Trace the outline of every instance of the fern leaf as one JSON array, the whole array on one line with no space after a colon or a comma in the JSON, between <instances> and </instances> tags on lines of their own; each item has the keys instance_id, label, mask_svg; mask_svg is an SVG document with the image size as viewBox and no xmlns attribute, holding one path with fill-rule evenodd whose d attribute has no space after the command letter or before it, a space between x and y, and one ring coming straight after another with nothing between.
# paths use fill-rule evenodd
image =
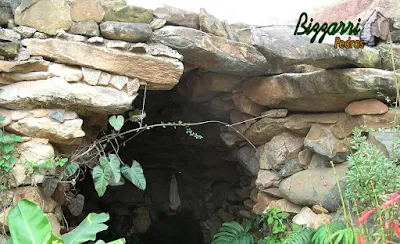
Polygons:
<instances>
[{"instance_id":1,"label":"fern leaf","mask_svg":"<svg viewBox=\"0 0 400 244\"><path fill-rule=\"evenodd\" d=\"M303 229L296 229L287 237L281 242L284 244L309 244L313 243L311 241L313 236L315 232L316 231L310 228L306 227Z\"/></svg>"}]
</instances>

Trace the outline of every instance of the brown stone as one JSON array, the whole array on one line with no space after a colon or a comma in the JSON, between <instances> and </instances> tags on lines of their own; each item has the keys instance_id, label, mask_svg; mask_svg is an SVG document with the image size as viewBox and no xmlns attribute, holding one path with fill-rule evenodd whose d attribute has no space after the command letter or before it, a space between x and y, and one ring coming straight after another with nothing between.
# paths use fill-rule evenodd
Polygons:
<instances>
[{"instance_id":1,"label":"brown stone","mask_svg":"<svg viewBox=\"0 0 400 244\"><path fill-rule=\"evenodd\" d=\"M54 39L41 40L35 39L25 39L23 41L32 55L38 55L53 59L61 63L84 66L121 75L139 79L148 82L148 89L172 89L178 82L183 72L183 64L179 61L175 59L164 57L155 57L150 55L125 52L118 50L77 42L69 42L64 40Z\"/></svg>"},{"instance_id":2,"label":"brown stone","mask_svg":"<svg viewBox=\"0 0 400 244\"><path fill-rule=\"evenodd\" d=\"M239 83L244 79L243 78L239 76L224 74L209 72L205 74L204 73L203 78L206 86L209 90L213 91L230 92L235 85Z\"/></svg>"},{"instance_id":3,"label":"brown stone","mask_svg":"<svg viewBox=\"0 0 400 244\"><path fill-rule=\"evenodd\" d=\"M32 27L41 32L52 35L56 34L57 30L61 29L63 30L67 30L71 27L72 23L70 12L70 8L66 0L60 0L56 1L50 0L39 0L41 1L36 1L29 6L28 5L25 9L20 6L15 13L15 20L16 24L21 25Z\"/></svg>"},{"instance_id":4,"label":"brown stone","mask_svg":"<svg viewBox=\"0 0 400 244\"><path fill-rule=\"evenodd\" d=\"M266 189L270 188L277 184L278 180L278 176L276 172L269 170L259 170L256 182L256 186L258 190L262 191Z\"/></svg>"},{"instance_id":5,"label":"brown stone","mask_svg":"<svg viewBox=\"0 0 400 244\"><path fill-rule=\"evenodd\" d=\"M260 104L255 103L246 96L245 94L241 93L236 93L238 94L234 94L232 97L233 102L238 110L244 113L249 114L254 116L258 116L261 115L262 111L264 110L263 106L259 105Z\"/></svg>"},{"instance_id":6,"label":"brown stone","mask_svg":"<svg viewBox=\"0 0 400 244\"><path fill-rule=\"evenodd\" d=\"M253 101L261 105L273 108L285 108L291 111L326 112L332 112L344 110L348 103L362 99L378 98L377 87L385 94L391 96L395 94L393 76L393 72L378 69L366 68L354 68L350 69L341 69L323 70L315 72L298 74L288 73L267 77L253 77L244 82L241 87L244 93ZM364 81L368 76L368 82Z\"/></svg>"},{"instance_id":7,"label":"brown stone","mask_svg":"<svg viewBox=\"0 0 400 244\"><path fill-rule=\"evenodd\" d=\"M44 212L45 213L50 213L54 212L55 207L56 208L57 204L54 200L50 198L45 196L43 191L41 187L35 186L37 187L26 186L28 187L23 187L17 188L14 192L13 204L16 205L20 200L25 199L31 201L39 206Z\"/></svg>"},{"instance_id":8,"label":"brown stone","mask_svg":"<svg viewBox=\"0 0 400 244\"><path fill-rule=\"evenodd\" d=\"M287 199L279 199L281 200L272 201L267 207L264 212L266 212L266 211L274 208L279 206L281 212L298 213L301 211L302 207L286 200Z\"/></svg>"},{"instance_id":9,"label":"brown stone","mask_svg":"<svg viewBox=\"0 0 400 244\"><path fill-rule=\"evenodd\" d=\"M72 3L71 8L71 16L73 21L78 22L82 21L93 20L99 23L100 22L102 21L105 13L101 5L99 0L76 0Z\"/></svg>"},{"instance_id":10,"label":"brown stone","mask_svg":"<svg viewBox=\"0 0 400 244\"><path fill-rule=\"evenodd\" d=\"M365 100L353 102L348 105L345 110L347 114L354 115L369 115L382 114L387 113L388 109L387 105L376 99L367 99Z\"/></svg>"},{"instance_id":11,"label":"brown stone","mask_svg":"<svg viewBox=\"0 0 400 244\"><path fill-rule=\"evenodd\" d=\"M279 198L274 197L267 194L263 192L258 192L257 197L257 202L254 206L253 208L253 212L258 215L261 215L270 203L279 199Z\"/></svg>"},{"instance_id":12,"label":"brown stone","mask_svg":"<svg viewBox=\"0 0 400 244\"><path fill-rule=\"evenodd\" d=\"M287 116L288 112L288 110L286 109L273 109L271 110L265 111L260 114L264 117L271 118L283 118Z\"/></svg>"},{"instance_id":13,"label":"brown stone","mask_svg":"<svg viewBox=\"0 0 400 244\"><path fill-rule=\"evenodd\" d=\"M311 161L312 153L313 152L309 149L305 149L301 151L300 151L298 155L298 160L303 169L307 169Z\"/></svg>"},{"instance_id":14,"label":"brown stone","mask_svg":"<svg viewBox=\"0 0 400 244\"><path fill-rule=\"evenodd\" d=\"M248 211L251 211L253 208L255 204L251 199L248 199L243 202L243 203L245 207Z\"/></svg>"},{"instance_id":15,"label":"brown stone","mask_svg":"<svg viewBox=\"0 0 400 244\"><path fill-rule=\"evenodd\" d=\"M250 211L242 210L241 209L238 213L238 216L241 217L249 219L252 219L252 215Z\"/></svg>"},{"instance_id":16,"label":"brown stone","mask_svg":"<svg viewBox=\"0 0 400 244\"><path fill-rule=\"evenodd\" d=\"M201 73L194 73L192 74L191 74L186 84L185 94L187 97L189 101L198 103L200 102L204 102L212 99L216 97L221 93L213 91L207 89L203 81L203 74Z\"/></svg>"},{"instance_id":17,"label":"brown stone","mask_svg":"<svg viewBox=\"0 0 400 244\"><path fill-rule=\"evenodd\" d=\"M246 188L239 188L235 189L236 194L241 197L244 198L249 198L250 196L250 191L249 187L244 187Z\"/></svg>"},{"instance_id":18,"label":"brown stone","mask_svg":"<svg viewBox=\"0 0 400 244\"><path fill-rule=\"evenodd\" d=\"M313 206L312 207L312 211L317 214L328 214L329 212L328 210L324 208L320 205L315 205Z\"/></svg>"}]
</instances>

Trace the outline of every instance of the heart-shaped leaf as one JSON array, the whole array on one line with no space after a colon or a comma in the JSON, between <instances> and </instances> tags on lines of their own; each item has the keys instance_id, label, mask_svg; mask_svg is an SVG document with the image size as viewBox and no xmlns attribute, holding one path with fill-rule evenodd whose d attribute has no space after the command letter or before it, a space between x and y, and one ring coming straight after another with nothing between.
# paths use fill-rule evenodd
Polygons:
<instances>
[{"instance_id":1,"label":"heart-shaped leaf","mask_svg":"<svg viewBox=\"0 0 400 244\"><path fill-rule=\"evenodd\" d=\"M10 211L7 218L8 220L9 229L12 239L12 244L27 244L25 243L40 244L47 243L51 236L51 228L49 220L46 217L43 211L34 203L25 199L18 202Z\"/></svg>"},{"instance_id":2,"label":"heart-shaped leaf","mask_svg":"<svg viewBox=\"0 0 400 244\"><path fill-rule=\"evenodd\" d=\"M94 167L93 172L93 177L95 188L97 192L99 197L102 197L104 194L109 183L111 176L111 169L106 164L105 168L98 166Z\"/></svg>"},{"instance_id":3,"label":"heart-shaped leaf","mask_svg":"<svg viewBox=\"0 0 400 244\"><path fill-rule=\"evenodd\" d=\"M79 168L80 166L76 162L72 162L68 164L64 170L65 178L67 179L76 173L76 172Z\"/></svg>"},{"instance_id":4,"label":"heart-shaped leaf","mask_svg":"<svg viewBox=\"0 0 400 244\"><path fill-rule=\"evenodd\" d=\"M111 169L111 178L113 182L119 182L121 178L121 174L120 163L121 165L119 158L114 154L110 154L108 160L107 157L103 157L105 156L100 157L99 161L101 166L105 169Z\"/></svg>"},{"instance_id":5,"label":"heart-shaped leaf","mask_svg":"<svg viewBox=\"0 0 400 244\"><path fill-rule=\"evenodd\" d=\"M70 232L63 235L60 237L64 240L65 244L79 244L84 243L88 241L95 241L97 233L102 231L107 230L108 226L103 223L108 221L110 217L108 214L104 213L96 214L98 213L90 213L75 229Z\"/></svg>"},{"instance_id":6,"label":"heart-shaped leaf","mask_svg":"<svg viewBox=\"0 0 400 244\"><path fill-rule=\"evenodd\" d=\"M124 117L121 115L119 115L117 116L114 115L110 117L109 120L110 125L117 131L121 131L120 130L122 127L124 123Z\"/></svg>"},{"instance_id":7,"label":"heart-shaped leaf","mask_svg":"<svg viewBox=\"0 0 400 244\"><path fill-rule=\"evenodd\" d=\"M70 209L71 214L75 216L79 216L82 213L85 201L85 199L84 195L80 194L78 194L75 199L74 198L68 206L69 211Z\"/></svg>"},{"instance_id":8,"label":"heart-shaped leaf","mask_svg":"<svg viewBox=\"0 0 400 244\"><path fill-rule=\"evenodd\" d=\"M59 180L56 178L50 177L46 177L42 183L44 192L46 196L50 197L52 196L54 192L57 187Z\"/></svg>"},{"instance_id":9,"label":"heart-shaped leaf","mask_svg":"<svg viewBox=\"0 0 400 244\"><path fill-rule=\"evenodd\" d=\"M121 171L124 177L134 184L137 187L142 190L145 190L146 188L146 180L144 175L143 170L140 164L135 160L134 160L131 167L129 167L126 165L125 165L121 167Z\"/></svg>"}]
</instances>

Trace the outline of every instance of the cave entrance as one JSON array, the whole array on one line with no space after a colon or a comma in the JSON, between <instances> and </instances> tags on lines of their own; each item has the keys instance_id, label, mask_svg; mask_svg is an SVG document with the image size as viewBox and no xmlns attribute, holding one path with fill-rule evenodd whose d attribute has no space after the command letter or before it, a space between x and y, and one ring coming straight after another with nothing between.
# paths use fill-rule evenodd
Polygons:
<instances>
[{"instance_id":1,"label":"cave entrance","mask_svg":"<svg viewBox=\"0 0 400 244\"><path fill-rule=\"evenodd\" d=\"M89 169L85 174L85 178L76 184L76 189L85 196L84 210L80 216L74 217L69 214L68 209L64 211L70 226L76 226L91 212L106 212L110 214L110 219L107 223L109 227L107 231L98 234L98 238L109 241L124 237L128 243L147 244L157 243L192 244L208 244L212 242L212 237L225 221L236 221L241 222L243 218L239 213L246 210L243 203L247 196L239 196L236 189L250 189L251 179L236 161L232 154L232 149L227 147L220 138L220 133L227 129L220 125L213 123L199 126L191 126L192 130L204 138L197 139L187 133L184 127L155 128L138 134L119 148L119 155L124 163L130 165L134 159L141 164L147 183L146 191L142 191L128 181L123 186L109 186L103 197L99 198L94 188L92 176ZM147 91L146 96L145 110L147 115L144 122L148 125L171 122L197 122L217 119L229 123L229 112L224 114L214 112L204 103L191 103L175 89L168 91ZM176 213L169 212L169 190L172 173L176 176L181 204ZM141 108L144 94L142 89L141 93L134 103L135 108ZM121 130L125 131L137 127L137 123L129 122ZM119 141L129 140L131 135L126 135Z\"/></svg>"}]
</instances>

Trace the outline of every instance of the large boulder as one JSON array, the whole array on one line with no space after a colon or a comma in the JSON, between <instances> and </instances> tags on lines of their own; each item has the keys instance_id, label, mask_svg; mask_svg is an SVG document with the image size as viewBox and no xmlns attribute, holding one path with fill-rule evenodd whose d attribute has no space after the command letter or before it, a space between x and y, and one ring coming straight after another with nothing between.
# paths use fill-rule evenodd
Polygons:
<instances>
[{"instance_id":1,"label":"large boulder","mask_svg":"<svg viewBox=\"0 0 400 244\"><path fill-rule=\"evenodd\" d=\"M131 108L132 102L137 94L130 96L123 92L112 88L106 87L92 86L81 83L71 84L61 78L55 77L47 80L29 81L24 81L15 83L1 87L0 92L0 106L5 108L14 109L29 109L45 107L59 107L76 111L82 114L90 113L95 114L112 114L125 112Z\"/></svg>"},{"instance_id":2,"label":"large boulder","mask_svg":"<svg viewBox=\"0 0 400 244\"><path fill-rule=\"evenodd\" d=\"M175 49L184 56L185 62L205 69L209 71L236 75L251 76L265 74L267 69L265 57L252 46L230 40L205 33L201 31L184 27L170 26L166 26L158 30L154 31L152 38L153 41L162 43Z\"/></svg>"},{"instance_id":3,"label":"large boulder","mask_svg":"<svg viewBox=\"0 0 400 244\"><path fill-rule=\"evenodd\" d=\"M72 3L71 8L71 17L73 21L78 22L83 21L87 21L91 20L92 21L101 22L103 19L105 13L101 5L99 0L76 0Z\"/></svg>"},{"instance_id":4,"label":"large boulder","mask_svg":"<svg viewBox=\"0 0 400 244\"><path fill-rule=\"evenodd\" d=\"M306 135L311 127L312 123L329 124L334 124L338 122L344 116L346 116L345 113L328 113L326 114L294 114L284 118L263 118L254 123L245 131L244 136L249 139L252 143L256 145L260 145L264 144L269 141L275 136L280 134L286 131L290 131L300 135Z\"/></svg>"},{"instance_id":5,"label":"large boulder","mask_svg":"<svg viewBox=\"0 0 400 244\"><path fill-rule=\"evenodd\" d=\"M328 125L312 124L311 128L304 141L304 146L315 152L336 163L344 162L349 154L350 143L349 139L340 140L335 137L331 130L332 125Z\"/></svg>"},{"instance_id":6,"label":"large boulder","mask_svg":"<svg viewBox=\"0 0 400 244\"><path fill-rule=\"evenodd\" d=\"M196 13L189 11L173 7L168 5L163 5L165 6L157 8L154 10L154 14L157 18L166 20L168 24L182 26L197 29L199 29L199 15Z\"/></svg>"},{"instance_id":7,"label":"large boulder","mask_svg":"<svg viewBox=\"0 0 400 244\"><path fill-rule=\"evenodd\" d=\"M127 5L126 0L100 0L105 13L103 21L117 21L122 22L145 23L151 23L153 15L153 11L149 9L144 8L131 5Z\"/></svg>"},{"instance_id":8,"label":"large boulder","mask_svg":"<svg viewBox=\"0 0 400 244\"><path fill-rule=\"evenodd\" d=\"M9 181L11 186L16 187L23 185L37 184L43 182L44 178L43 172L33 172L32 174L26 173L30 171L31 167L24 164L27 162L34 162L40 165L48 161L52 161L55 153L53 147L49 143L47 139L33 138L29 141L18 144L16 144L15 151L18 160L10 172L11 177L13 178ZM50 173L55 173L55 167L51 167L53 168L45 169Z\"/></svg>"},{"instance_id":9,"label":"large boulder","mask_svg":"<svg viewBox=\"0 0 400 244\"><path fill-rule=\"evenodd\" d=\"M292 111L313 111L317 112L336 111L343 111L349 103L358 100L378 97L377 89L388 96L394 95L395 91L393 77L393 72L378 69L360 68L348 69L324 70L315 72L299 74L284 74L268 77L255 77L250 79L243 83L242 88L243 92L251 99L261 105L277 108L286 108Z\"/></svg>"},{"instance_id":10,"label":"large boulder","mask_svg":"<svg viewBox=\"0 0 400 244\"><path fill-rule=\"evenodd\" d=\"M42 0L32 1L24 0L21 4L16 10L15 15L15 20L16 24L21 25L32 27L46 34L55 35L58 29L67 30L71 27L72 23L70 12L70 8L66 0L52 1L54 0Z\"/></svg>"},{"instance_id":11,"label":"large boulder","mask_svg":"<svg viewBox=\"0 0 400 244\"><path fill-rule=\"evenodd\" d=\"M149 40L152 34L152 30L149 24L141 23L125 23L119 22L107 21L100 24L100 30L102 35L106 38L110 39L121 40L131 42L145 42Z\"/></svg>"},{"instance_id":12,"label":"large boulder","mask_svg":"<svg viewBox=\"0 0 400 244\"><path fill-rule=\"evenodd\" d=\"M320 204L329 211L334 212L338 208L338 204L341 202L338 187L336 181L335 175L332 168L316 168L318 169L304 170L299 172L281 181L279 189L283 197L289 201L297 204L311 206ZM345 173L347 170L347 164L344 163L336 166L336 175L338 178L342 192L345 188Z\"/></svg>"},{"instance_id":13,"label":"large boulder","mask_svg":"<svg viewBox=\"0 0 400 244\"><path fill-rule=\"evenodd\" d=\"M250 28L244 29L240 35L243 37L240 41L253 45L266 57L266 61L268 65L268 73L277 74L284 72L288 67L302 64L306 64L314 66L318 68L332 68L340 66L348 66L354 65L358 67L376 67L379 63L379 52L374 49L366 47L359 49L354 48L346 49L335 48L333 43L319 43L317 38L314 43L311 43L311 37L303 35L294 35L295 27L283 26L269 26L271 27Z\"/></svg>"},{"instance_id":14,"label":"large boulder","mask_svg":"<svg viewBox=\"0 0 400 244\"><path fill-rule=\"evenodd\" d=\"M60 63L84 66L117 74L134 78L138 78L149 83L148 89L172 89L178 83L180 78L183 73L183 64L179 61L175 59L164 57L155 57L147 54L123 52L119 50L108 48L77 42L72 42L56 39L38 40L40 39L24 39L23 43L32 55L38 55L55 60Z\"/></svg>"}]
</instances>

